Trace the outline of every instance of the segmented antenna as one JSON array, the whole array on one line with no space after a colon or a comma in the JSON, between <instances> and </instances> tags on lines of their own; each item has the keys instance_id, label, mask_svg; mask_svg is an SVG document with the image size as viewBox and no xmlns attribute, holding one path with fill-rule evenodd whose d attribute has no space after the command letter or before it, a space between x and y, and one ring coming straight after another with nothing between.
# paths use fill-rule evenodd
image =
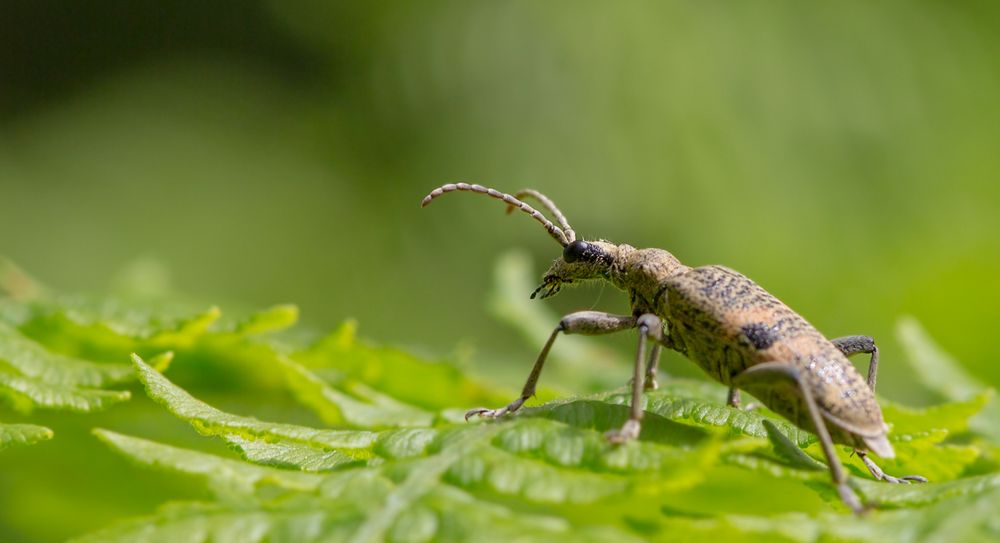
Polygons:
<instances>
[{"instance_id":1,"label":"segmented antenna","mask_svg":"<svg viewBox=\"0 0 1000 543\"><path fill-rule=\"evenodd\" d=\"M523 200L526 197L532 197L539 201L556 220L565 233L567 241L571 243L576 240L575 232L569 224L565 216L552 200L538 191L533 189L524 189L514 194L515 197ZM513 212L514 206L508 205L507 214Z\"/></svg>"},{"instance_id":2,"label":"segmented antenna","mask_svg":"<svg viewBox=\"0 0 1000 543\"><path fill-rule=\"evenodd\" d=\"M511 207L515 207L526 213L539 222L554 239L564 247L572 241L567 236L565 232L550 221L540 212L512 195L500 192L494 189L475 184L457 183L442 185L429 193L421 202L421 207L425 207L434 199L445 193L455 191L465 191L479 193L504 201Z\"/></svg>"}]
</instances>

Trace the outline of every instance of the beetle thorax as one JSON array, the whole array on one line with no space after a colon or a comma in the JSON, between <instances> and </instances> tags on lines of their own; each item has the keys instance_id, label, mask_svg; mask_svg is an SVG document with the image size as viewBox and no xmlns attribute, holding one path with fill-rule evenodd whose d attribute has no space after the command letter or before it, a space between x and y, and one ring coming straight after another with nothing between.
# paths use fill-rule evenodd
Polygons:
<instances>
[{"instance_id":1,"label":"beetle thorax","mask_svg":"<svg viewBox=\"0 0 1000 543\"><path fill-rule=\"evenodd\" d=\"M658 300L664 292L663 286L668 279L691 270L669 252L657 248L637 249L623 244L619 249L619 253L610 279L619 288L629 293L634 312L643 312L659 313Z\"/></svg>"}]
</instances>

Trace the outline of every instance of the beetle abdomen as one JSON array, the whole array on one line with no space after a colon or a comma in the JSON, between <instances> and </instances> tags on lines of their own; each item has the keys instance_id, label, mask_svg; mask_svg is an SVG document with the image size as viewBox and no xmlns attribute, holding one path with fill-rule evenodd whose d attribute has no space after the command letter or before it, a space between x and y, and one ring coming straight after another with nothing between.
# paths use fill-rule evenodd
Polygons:
<instances>
[{"instance_id":1,"label":"beetle abdomen","mask_svg":"<svg viewBox=\"0 0 1000 543\"><path fill-rule=\"evenodd\" d=\"M835 441L856 446L864 446L858 439L878 440L886 431L881 412L873 394L860 374L836 347L803 318L751 280L737 272L721 266L707 266L694 269L666 280L657 303L659 313L669 322L671 339L694 361L712 377L727 385L747 367L766 362L779 362L795 366L827 419ZM772 384L758 388L743 387L769 408L805 429L813 430L802 396L795 386L776 386ZM887 450L876 442L872 449L881 454Z\"/></svg>"}]
</instances>

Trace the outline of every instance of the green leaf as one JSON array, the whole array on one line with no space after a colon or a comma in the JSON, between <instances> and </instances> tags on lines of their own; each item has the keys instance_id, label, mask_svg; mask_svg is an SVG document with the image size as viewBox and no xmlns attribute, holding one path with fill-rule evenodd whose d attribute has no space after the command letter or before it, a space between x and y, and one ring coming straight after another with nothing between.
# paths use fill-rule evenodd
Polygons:
<instances>
[{"instance_id":1,"label":"green leaf","mask_svg":"<svg viewBox=\"0 0 1000 543\"><path fill-rule=\"evenodd\" d=\"M241 336L265 334L283 330L293 325L298 321L299 311L296 305L287 304L274 306L265 310L254 313L248 317L236 323L233 328L233 333Z\"/></svg>"},{"instance_id":2,"label":"green leaf","mask_svg":"<svg viewBox=\"0 0 1000 543\"><path fill-rule=\"evenodd\" d=\"M189 348L220 318L221 311L215 306L200 311L161 303L137 303L114 299L99 299L84 297L58 297L34 301L26 306L27 311L16 324L23 333L54 350L83 357L102 357L116 359L134 351L148 351L177 350Z\"/></svg>"},{"instance_id":3,"label":"green leaf","mask_svg":"<svg viewBox=\"0 0 1000 543\"><path fill-rule=\"evenodd\" d=\"M505 403L510 401L510 396L496 392L465 376L457 367L445 362L429 362L397 349L385 347L375 347L364 344L355 338L356 324L350 321L343 324L338 330L317 342L309 348L292 354L293 359L326 381L336 382L347 378L370 387L401 402L430 411L437 411L451 407L464 407Z\"/></svg>"},{"instance_id":4,"label":"green leaf","mask_svg":"<svg viewBox=\"0 0 1000 543\"><path fill-rule=\"evenodd\" d=\"M43 307L42 316L50 318L62 318L76 326L87 329L91 332L97 332L103 329L120 337L157 344L167 344L188 343L204 332L222 315L218 307L213 306L199 312L193 312L182 309L172 309L165 306L142 306L113 299L92 299L75 297L62 299L50 305Z\"/></svg>"},{"instance_id":5,"label":"green leaf","mask_svg":"<svg viewBox=\"0 0 1000 543\"><path fill-rule=\"evenodd\" d=\"M977 395L985 388L984 384L968 374L954 358L940 348L930 337L916 319L908 316L900 319L897 325L897 335L906 352L917 377L923 385L950 400L963 400Z\"/></svg>"},{"instance_id":6,"label":"green leaf","mask_svg":"<svg viewBox=\"0 0 1000 543\"><path fill-rule=\"evenodd\" d=\"M72 540L73 543L128 543L139 541L154 543L169 543L183 541L210 541L214 543L292 543L314 541L343 541L360 520L361 511L346 508L330 510L321 505L296 503L287 505L251 507L212 503L177 503L163 507L157 515L120 523L116 526Z\"/></svg>"},{"instance_id":7,"label":"green leaf","mask_svg":"<svg viewBox=\"0 0 1000 543\"><path fill-rule=\"evenodd\" d=\"M579 428L596 430L601 433L620 428L630 416L630 407L624 404L610 403L593 400L565 400L553 402L536 408L528 408L524 415L548 418ZM704 442L708 436L708 432L699 428L677 423L653 412L645 415L640 436L643 440L684 447L690 447Z\"/></svg>"},{"instance_id":8,"label":"green leaf","mask_svg":"<svg viewBox=\"0 0 1000 543\"><path fill-rule=\"evenodd\" d=\"M326 424L334 426L343 425L356 428L373 428L377 429L406 426L428 426L434 418L433 414L413 406L407 405L364 385L346 378L338 379L339 390L304 367L285 357L279 356L276 361L284 371L290 387L302 403L312 408L323 420Z\"/></svg>"},{"instance_id":9,"label":"green leaf","mask_svg":"<svg viewBox=\"0 0 1000 543\"><path fill-rule=\"evenodd\" d=\"M986 385L971 375L951 356L942 350L926 332L915 318L905 317L898 322L897 334L901 343L907 352L911 367L915 370L915 376L925 387L938 393L945 399L953 401L973 401L987 389ZM1000 405L995 401L987 402L980 415L971 421L970 425L973 430L989 437L994 441L1000 441Z\"/></svg>"},{"instance_id":10,"label":"green leaf","mask_svg":"<svg viewBox=\"0 0 1000 543\"><path fill-rule=\"evenodd\" d=\"M988 405L995 395L993 389L986 389L964 401L958 401L920 408L909 407L886 401L881 401L884 419L892 426L891 434L908 434L928 431L935 429L942 429L953 433L967 430L971 418L979 413Z\"/></svg>"},{"instance_id":11,"label":"green leaf","mask_svg":"<svg viewBox=\"0 0 1000 543\"><path fill-rule=\"evenodd\" d=\"M1000 474L990 474L938 483L933 482L918 484L887 484L867 479L852 479L852 485L868 501L879 504L884 507L897 507L904 506L925 505L941 501L953 497L984 493L1000 487Z\"/></svg>"},{"instance_id":12,"label":"green leaf","mask_svg":"<svg viewBox=\"0 0 1000 543\"><path fill-rule=\"evenodd\" d=\"M48 440L53 437L53 433L51 429L39 426L27 424L10 424L0 423L0 451L9 447L20 445L30 445L42 441Z\"/></svg>"},{"instance_id":13,"label":"green leaf","mask_svg":"<svg viewBox=\"0 0 1000 543\"><path fill-rule=\"evenodd\" d=\"M98 388L129 380L133 377L128 366L116 364L102 364L73 358L50 352L46 348L21 334L18 330L0 321L0 396L16 409L23 412L29 412L36 408L63 409L81 412L98 411L128 399L128 391L103 390Z\"/></svg>"},{"instance_id":14,"label":"green leaf","mask_svg":"<svg viewBox=\"0 0 1000 543\"><path fill-rule=\"evenodd\" d=\"M134 374L131 368L125 364L96 363L52 353L36 342L26 337L15 328L0 322L0 361L23 376L50 385L93 387L102 387L131 380Z\"/></svg>"},{"instance_id":15,"label":"green leaf","mask_svg":"<svg viewBox=\"0 0 1000 543\"><path fill-rule=\"evenodd\" d=\"M880 459L879 465L889 473L902 475L913 474L924 476L931 481L946 481L962 476L967 468L975 462L981 453L978 447L967 445L947 444L941 443L947 436L946 430L933 430L928 432L894 436L891 440L897 456L892 459Z\"/></svg>"},{"instance_id":16,"label":"green leaf","mask_svg":"<svg viewBox=\"0 0 1000 543\"><path fill-rule=\"evenodd\" d=\"M133 363L140 381L145 385L147 393L153 400L163 405L173 414L191 424L202 434L229 437L240 437L244 439L270 441L285 440L322 449L348 451L354 458L365 458L371 456L370 449L377 435L373 432L353 431L321 430L289 424L265 423L253 418L234 415L220 411L196 399L182 389L176 386L147 364L137 355L133 355Z\"/></svg>"},{"instance_id":17,"label":"green leaf","mask_svg":"<svg viewBox=\"0 0 1000 543\"><path fill-rule=\"evenodd\" d=\"M776 454L783 459L793 468L811 471L827 471L829 467L818 461L807 454L800 448L789 440L777 427L774 423L768 420L764 420L763 423Z\"/></svg>"},{"instance_id":18,"label":"green leaf","mask_svg":"<svg viewBox=\"0 0 1000 543\"><path fill-rule=\"evenodd\" d=\"M284 442L270 443L265 441L246 439L237 435L226 435L225 439L232 447L240 452L243 458L256 464L302 470L308 472L319 472L332 470L343 465L358 462L357 458L335 450L328 450L300 443L290 443Z\"/></svg>"},{"instance_id":19,"label":"green leaf","mask_svg":"<svg viewBox=\"0 0 1000 543\"><path fill-rule=\"evenodd\" d=\"M722 515L712 518L670 518L664 525L655 541L786 541L804 543L835 541L858 542L882 542L887 541L906 542L995 541L998 531L996 524L996 507L1000 500L1000 491L994 490L985 493L960 496L917 509L872 512L860 519L850 514L825 514L814 516L793 513L773 516Z\"/></svg>"},{"instance_id":20,"label":"green leaf","mask_svg":"<svg viewBox=\"0 0 1000 543\"><path fill-rule=\"evenodd\" d=\"M6 397L16 410L28 413L37 407L51 409L63 409L80 412L89 412L102 410L129 399L131 394L127 391L107 390L50 385L39 380L0 372L0 397Z\"/></svg>"},{"instance_id":21,"label":"green leaf","mask_svg":"<svg viewBox=\"0 0 1000 543\"><path fill-rule=\"evenodd\" d=\"M293 472L249 464L238 460L226 459L213 455L169 446L101 429L95 429L94 434L104 442L135 462L153 467L191 474L209 480L214 488L229 488L232 492L253 493L260 484L273 484L290 490L309 491L316 490L323 480L318 475Z\"/></svg>"},{"instance_id":22,"label":"green leaf","mask_svg":"<svg viewBox=\"0 0 1000 543\"><path fill-rule=\"evenodd\" d=\"M404 510L377 534L369 534L363 530L371 521L372 511L364 507L370 500L330 499L307 498L249 507L210 503L178 503L165 506L154 516L133 520L72 541L76 543L128 543L139 541L171 543L178 541L211 541L215 543L299 543L312 541L397 542L433 541L446 543L463 541L500 542L518 541L523 543L558 541L600 542L611 541L630 543L643 541L621 529L607 526L573 526L556 517L522 511L499 504L481 502L456 489L442 487L421 498L419 502ZM363 494L356 490L354 497Z\"/></svg>"},{"instance_id":23,"label":"green leaf","mask_svg":"<svg viewBox=\"0 0 1000 543\"><path fill-rule=\"evenodd\" d=\"M731 407L725 404L724 399L725 389L714 385L710 388L694 385L684 380L672 379L659 389L645 393L645 410L671 420L694 422L704 426L726 428L730 433L761 437L767 437L768 433L763 423L767 419L801 448L816 441L815 436L774 415L768 415L761 409L749 410ZM603 400L614 404L627 405L630 400L630 392L616 392L597 396ZM713 398L704 400L706 391L717 388L722 394Z\"/></svg>"}]
</instances>

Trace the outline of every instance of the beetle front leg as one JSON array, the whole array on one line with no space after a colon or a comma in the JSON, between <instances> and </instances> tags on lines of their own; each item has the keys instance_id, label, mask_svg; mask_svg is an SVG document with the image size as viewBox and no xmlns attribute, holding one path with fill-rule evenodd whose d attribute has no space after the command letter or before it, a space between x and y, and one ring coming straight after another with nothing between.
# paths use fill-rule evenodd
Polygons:
<instances>
[{"instance_id":1,"label":"beetle front leg","mask_svg":"<svg viewBox=\"0 0 1000 543\"><path fill-rule=\"evenodd\" d=\"M567 334L600 335L635 328L637 319L633 316L621 315L592 311L581 311L566 315L552 333L541 351L525 384L519 397L506 406L499 409L477 408L467 411L465 415L466 421L473 416L494 418L515 412L522 407L526 400L534 396L538 380L549 352L556 338L560 332Z\"/></svg>"},{"instance_id":2,"label":"beetle front leg","mask_svg":"<svg viewBox=\"0 0 1000 543\"><path fill-rule=\"evenodd\" d=\"M629 418L619 430L613 430L606 433L605 437L612 443L623 443L638 437L641 427L640 422L643 416L642 395L644 389L643 374L643 364L646 360L646 345L647 339L652 339L657 343L662 340L662 324L660 319L652 314L643 314L635 322L639 332L638 345L634 368L632 384L632 396L630 414ZM654 348L653 354L658 354L657 350Z\"/></svg>"},{"instance_id":3,"label":"beetle front leg","mask_svg":"<svg viewBox=\"0 0 1000 543\"><path fill-rule=\"evenodd\" d=\"M871 355L867 377L867 384L874 393L876 387L879 352L873 337L869 336L856 335L837 338L832 341L845 356L861 353L867 353ZM928 482L927 478L917 475L911 475L900 477L895 477L885 473L868 455L865 450L853 449L876 480L899 484L908 484L912 482Z\"/></svg>"}]
</instances>

